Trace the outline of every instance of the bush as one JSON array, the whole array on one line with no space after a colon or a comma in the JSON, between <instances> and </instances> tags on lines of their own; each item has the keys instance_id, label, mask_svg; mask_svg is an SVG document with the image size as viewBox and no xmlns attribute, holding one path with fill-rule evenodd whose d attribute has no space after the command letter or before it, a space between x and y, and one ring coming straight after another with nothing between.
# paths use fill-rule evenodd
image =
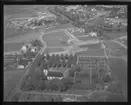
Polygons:
<instances>
[{"instance_id":1,"label":"bush","mask_svg":"<svg viewBox=\"0 0 131 105\"><path fill-rule=\"evenodd\" d=\"M62 100L63 100L61 95L57 95L54 99L54 102L62 102Z\"/></svg>"},{"instance_id":2,"label":"bush","mask_svg":"<svg viewBox=\"0 0 131 105\"><path fill-rule=\"evenodd\" d=\"M66 91L70 88L72 87L73 83L73 79L71 78L63 78L62 81L63 85L61 87L61 91Z\"/></svg>"},{"instance_id":3,"label":"bush","mask_svg":"<svg viewBox=\"0 0 131 105\"><path fill-rule=\"evenodd\" d=\"M18 101L21 95L21 93L17 93L13 96L12 101L16 101L14 102Z\"/></svg>"},{"instance_id":4,"label":"bush","mask_svg":"<svg viewBox=\"0 0 131 105\"><path fill-rule=\"evenodd\" d=\"M44 80L40 80L39 82L39 86L38 84L37 90L44 90L46 87L46 85Z\"/></svg>"},{"instance_id":5,"label":"bush","mask_svg":"<svg viewBox=\"0 0 131 105\"><path fill-rule=\"evenodd\" d=\"M122 94L123 92L122 85L119 83L113 83L108 86L108 90L109 92Z\"/></svg>"},{"instance_id":6,"label":"bush","mask_svg":"<svg viewBox=\"0 0 131 105\"><path fill-rule=\"evenodd\" d=\"M106 76L105 74L102 80L104 81L102 82L108 83L112 81L112 79L110 75L106 74Z\"/></svg>"},{"instance_id":7,"label":"bush","mask_svg":"<svg viewBox=\"0 0 131 105\"><path fill-rule=\"evenodd\" d=\"M69 76L74 77L75 70L71 70L70 68L69 72Z\"/></svg>"},{"instance_id":8,"label":"bush","mask_svg":"<svg viewBox=\"0 0 131 105\"><path fill-rule=\"evenodd\" d=\"M22 91L28 91L35 90L35 88L33 84L32 85L31 81L26 81L25 83L21 88Z\"/></svg>"},{"instance_id":9,"label":"bush","mask_svg":"<svg viewBox=\"0 0 131 105\"><path fill-rule=\"evenodd\" d=\"M54 79L49 82L49 86L52 91L55 90L56 91L60 90L60 89L62 85L62 81L58 79Z\"/></svg>"},{"instance_id":10,"label":"bush","mask_svg":"<svg viewBox=\"0 0 131 105\"><path fill-rule=\"evenodd\" d=\"M73 85L72 88L78 90L94 90L95 88L95 84L83 83L77 83Z\"/></svg>"}]
</instances>

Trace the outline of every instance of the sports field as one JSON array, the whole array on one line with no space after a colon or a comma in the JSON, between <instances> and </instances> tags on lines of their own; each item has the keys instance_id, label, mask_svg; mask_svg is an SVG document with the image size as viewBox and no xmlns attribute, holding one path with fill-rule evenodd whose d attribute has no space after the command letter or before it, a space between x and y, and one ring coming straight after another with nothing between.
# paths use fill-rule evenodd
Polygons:
<instances>
[{"instance_id":1,"label":"sports field","mask_svg":"<svg viewBox=\"0 0 131 105\"><path fill-rule=\"evenodd\" d=\"M109 58L109 66L110 66L113 77L117 80L120 81L120 82L123 86L124 95L127 96L127 63L121 58Z\"/></svg>"},{"instance_id":2,"label":"sports field","mask_svg":"<svg viewBox=\"0 0 131 105\"><path fill-rule=\"evenodd\" d=\"M105 56L104 49L95 49L93 50L87 49L87 51L83 51L79 52L76 53L77 56Z\"/></svg>"},{"instance_id":3,"label":"sports field","mask_svg":"<svg viewBox=\"0 0 131 105\"><path fill-rule=\"evenodd\" d=\"M63 30L61 31L55 32L45 33L42 37L45 42L47 46L55 46L59 47L64 46L68 46L70 45L66 42L70 39L69 38Z\"/></svg>"}]
</instances>

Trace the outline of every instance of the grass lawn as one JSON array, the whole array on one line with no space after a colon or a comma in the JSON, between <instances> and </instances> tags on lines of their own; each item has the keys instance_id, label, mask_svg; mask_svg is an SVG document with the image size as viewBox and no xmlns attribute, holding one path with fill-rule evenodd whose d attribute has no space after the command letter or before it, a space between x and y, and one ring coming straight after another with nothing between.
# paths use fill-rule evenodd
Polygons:
<instances>
[{"instance_id":1,"label":"grass lawn","mask_svg":"<svg viewBox=\"0 0 131 105\"><path fill-rule=\"evenodd\" d=\"M81 51L76 53L77 56L105 56L104 51L104 49L95 49L93 50L87 49L87 51Z\"/></svg>"},{"instance_id":2,"label":"grass lawn","mask_svg":"<svg viewBox=\"0 0 131 105\"><path fill-rule=\"evenodd\" d=\"M127 63L121 58L109 58L109 65L111 69L112 74L115 79L120 81L120 82L123 86L124 95L127 96Z\"/></svg>"},{"instance_id":3,"label":"grass lawn","mask_svg":"<svg viewBox=\"0 0 131 105\"><path fill-rule=\"evenodd\" d=\"M12 92L12 90L17 83L18 81L19 83L20 78L23 76L24 72L24 70L18 70L20 71L17 70L15 71L10 71L4 72L4 100L5 100L10 92L11 90Z\"/></svg>"},{"instance_id":4,"label":"grass lawn","mask_svg":"<svg viewBox=\"0 0 131 105\"><path fill-rule=\"evenodd\" d=\"M44 41L45 41L47 46L69 46L67 42L69 38L64 31L57 31L59 32L48 33L43 35L42 37Z\"/></svg>"}]
</instances>

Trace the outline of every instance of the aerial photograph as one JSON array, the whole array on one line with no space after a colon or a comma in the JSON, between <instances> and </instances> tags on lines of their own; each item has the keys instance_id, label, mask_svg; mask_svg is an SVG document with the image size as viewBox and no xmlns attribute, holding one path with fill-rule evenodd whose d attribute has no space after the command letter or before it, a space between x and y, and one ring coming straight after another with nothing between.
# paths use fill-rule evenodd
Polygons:
<instances>
[{"instance_id":1,"label":"aerial photograph","mask_svg":"<svg viewBox=\"0 0 131 105\"><path fill-rule=\"evenodd\" d=\"M3 13L4 13L4 67L3 77L4 79L3 83L4 87L3 96L4 102L128 102L127 65L127 17L128 13L127 9L127 5L4 5Z\"/></svg>"}]
</instances>

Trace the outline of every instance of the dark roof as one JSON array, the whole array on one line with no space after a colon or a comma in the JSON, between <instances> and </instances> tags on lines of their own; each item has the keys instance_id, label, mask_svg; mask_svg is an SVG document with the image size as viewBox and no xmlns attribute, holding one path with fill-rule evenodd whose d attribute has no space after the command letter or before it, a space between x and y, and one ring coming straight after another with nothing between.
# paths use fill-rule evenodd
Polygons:
<instances>
[{"instance_id":1,"label":"dark roof","mask_svg":"<svg viewBox=\"0 0 131 105\"><path fill-rule=\"evenodd\" d=\"M47 75L47 76L58 77L63 77L63 74L60 72L55 72L49 71Z\"/></svg>"}]
</instances>

